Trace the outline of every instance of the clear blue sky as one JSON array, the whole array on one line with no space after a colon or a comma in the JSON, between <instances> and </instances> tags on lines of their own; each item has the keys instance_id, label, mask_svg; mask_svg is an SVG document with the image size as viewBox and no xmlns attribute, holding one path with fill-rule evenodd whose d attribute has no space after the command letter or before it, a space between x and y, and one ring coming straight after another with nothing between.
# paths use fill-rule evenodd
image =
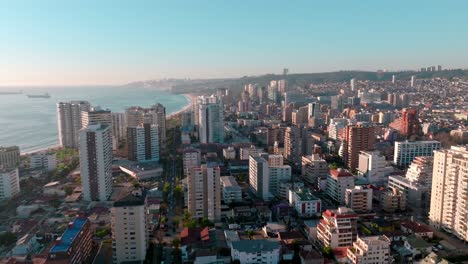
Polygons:
<instances>
[{"instance_id":1,"label":"clear blue sky","mask_svg":"<svg viewBox=\"0 0 468 264\"><path fill-rule=\"evenodd\" d=\"M239 0L233 1L213 0L117 1L94 0L66 1L6 0L0 2L0 85L89 84L110 84L165 77L192 78L231 77L281 72L283 67L288 67L292 73L358 69L363 70L390 69L416 69L422 66L440 65L455 68L468 66L468 1L461 0L389 1L360 0L324 1L272 1Z\"/></svg>"}]
</instances>

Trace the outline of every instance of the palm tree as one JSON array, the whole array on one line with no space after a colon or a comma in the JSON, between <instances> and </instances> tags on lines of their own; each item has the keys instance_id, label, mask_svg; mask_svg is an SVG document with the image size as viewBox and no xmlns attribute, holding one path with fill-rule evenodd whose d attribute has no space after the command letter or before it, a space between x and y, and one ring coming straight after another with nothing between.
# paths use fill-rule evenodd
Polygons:
<instances>
[{"instance_id":1,"label":"palm tree","mask_svg":"<svg viewBox=\"0 0 468 264\"><path fill-rule=\"evenodd\" d=\"M251 241L254 234L253 230L248 230L246 233L248 236Z\"/></svg>"}]
</instances>

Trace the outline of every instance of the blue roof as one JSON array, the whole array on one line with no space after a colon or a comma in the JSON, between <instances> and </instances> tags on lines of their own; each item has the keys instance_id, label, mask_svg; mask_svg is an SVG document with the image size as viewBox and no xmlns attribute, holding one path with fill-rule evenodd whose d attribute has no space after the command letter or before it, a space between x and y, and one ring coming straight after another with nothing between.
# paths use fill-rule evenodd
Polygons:
<instances>
[{"instance_id":1,"label":"blue roof","mask_svg":"<svg viewBox=\"0 0 468 264\"><path fill-rule=\"evenodd\" d=\"M55 245L51 248L50 253L67 252L75 239L82 229L87 221L87 218L76 218L73 222L73 226L66 229L62 235L61 240L61 242Z\"/></svg>"}]
</instances>

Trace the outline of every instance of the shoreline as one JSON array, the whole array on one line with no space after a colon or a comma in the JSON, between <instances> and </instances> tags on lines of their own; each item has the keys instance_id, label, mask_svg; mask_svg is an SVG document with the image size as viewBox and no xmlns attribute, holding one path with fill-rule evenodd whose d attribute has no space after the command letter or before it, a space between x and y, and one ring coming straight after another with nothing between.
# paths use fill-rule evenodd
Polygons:
<instances>
[{"instance_id":1,"label":"shoreline","mask_svg":"<svg viewBox=\"0 0 468 264\"><path fill-rule=\"evenodd\" d=\"M168 114L166 117L166 119L172 118L173 117L184 112L191 110L193 106L193 103L196 97L194 94L183 94L183 96L187 99L188 103L187 105L186 105L181 109L172 113Z\"/></svg>"},{"instance_id":2,"label":"shoreline","mask_svg":"<svg viewBox=\"0 0 468 264\"><path fill-rule=\"evenodd\" d=\"M184 112L188 111L192 109L193 103L196 97L196 95L192 94L183 94L183 96L188 100L187 105L186 105L182 108L181 109L171 113L166 116L166 120L171 118ZM52 150L56 150L61 147L58 145L53 145L35 150L32 150L23 152L22 153L20 149L20 155L29 155L41 152Z\"/></svg>"}]
</instances>

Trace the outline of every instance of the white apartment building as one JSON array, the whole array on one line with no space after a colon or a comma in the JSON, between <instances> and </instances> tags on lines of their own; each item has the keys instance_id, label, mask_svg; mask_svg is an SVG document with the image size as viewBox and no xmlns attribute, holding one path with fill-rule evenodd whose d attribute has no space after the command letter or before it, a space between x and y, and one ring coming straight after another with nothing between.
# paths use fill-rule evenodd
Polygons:
<instances>
[{"instance_id":1,"label":"white apartment building","mask_svg":"<svg viewBox=\"0 0 468 264\"><path fill-rule=\"evenodd\" d=\"M241 264L248 263L279 263L280 259L280 252L281 246L279 241L265 240L241 240L237 241L231 241L231 256L232 260L239 260Z\"/></svg>"},{"instance_id":2,"label":"white apartment building","mask_svg":"<svg viewBox=\"0 0 468 264\"><path fill-rule=\"evenodd\" d=\"M282 155L280 154L269 154L268 157L268 162L269 166L275 167L279 166L283 166L284 164L284 159Z\"/></svg>"},{"instance_id":3,"label":"white apartment building","mask_svg":"<svg viewBox=\"0 0 468 264\"><path fill-rule=\"evenodd\" d=\"M223 151L223 156L225 160L231 160L236 159L236 149L235 151L234 147L230 146L228 148L224 148Z\"/></svg>"},{"instance_id":4,"label":"white apartment building","mask_svg":"<svg viewBox=\"0 0 468 264\"><path fill-rule=\"evenodd\" d=\"M394 155L394 163L399 166L407 166L412 162L415 157L420 156L433 156L433 151L441 148L441 143L434 140L428 141L407 141L395 142Z\"/></svg>"},{"instance_id":5,"label":"white apartment building","mask_svg":"<svg viewBox=\"0 0 468 264\"><path fill-rule=\"evenodd\" d=\"M15 196L20 192L19 173L18 169L17 168L13 169L4 169L0 168L0 200L2 199L6 199L11 198Z\"/></svg>"},{"instance_id":6,"label":"white apartment building","mask_svg":"<svg viewBox=\"0 0 468 264\"><path fill-rule=\"evenodd\" d=\"M223 197L223 199L226 204L230 204L236 202L241 202L242 200L242 190L233 176L222 176L224 177L220 177Z\"/></svg>"},{"instance_id":7,"label":"white apartment building","mask_svg":"<svg viewBox=\"0 0 468 264\"><path fill-rule=\"evenodd\" d=\"M224 143L224 124L223 105L221 100L217 96L213 95L208 97L204 96L198 96L198 121L199 135L200 143Z\"/></svg>"},{"instance_id":8,"label":"white apartment building","mask_svg":"<svg viewBox=\"0 0 468 264\"><path fill-rule=\"evenodd\" d=\"M20 150L18 146L16 146L4 147L0 146L0 168L13 168L18 166L20 162Z\"/></svg>"},{"instance_id":9,"label":"white apartment building","mask_svg":"<svg viewBox=\"0 0 468 264\"><path fill-rule=\"evenodd\" d=\"M79 131L82 127L82 122L81 113L84 111L89 111L91 107L90 103L86 101L73 101L69 102L59 102L57 105L57 118L58 130L59 142L60 146L65 147L74 148L78 148L79 142Z\"/></svg>"},{"instance_id":10,"label":"white apartment building","mask_svg":"<svg viewBox=\"0 0 468 264\"><path fill-rule=\"evenodd\" d=\"M406 207L410 207L413 211L422 213L424 211L428 210L430 202L430 192L431 186L426 186L412 181L408 178L396 175L393 175L388 177L388 187L390 187L399 190L400 193L405 196Z\"/></svg>"},{"instance_id":11,"label":"white apartment building","mask_svg":"<svg viewBox=\"0 0 468 264\"><path fill-rule=\"evenodd\" d=\"M137 126L127 127L127 132L128 159L139 162L155 162L159 161L160 155L160 151L159 128L157 125L153 125L147 123Z\"/></svg>"},{"instance_id":12,"label":"white apartment building","mask_svg":"<svg viewBox=\"0 0 468 264\"><path fill-rule=\"evenodd\" d=\"M110 110L101 109L100 107L92 107L90 110L81 112L81 118L82 128L86 128L90 125L99 124L99 123L104 124L110 127L110 128L112 132L112 115Z\"/></svg>"},{"instance_id":13,"label":"white apartment building","mask_svg":"<svg viewBox=\"0 0 468 264\"><path fill-rule=\"evenodd\" d=\"M311 217L321 213L322 208L322 204L320 199L314 196L309 189L299 189L297 190L289 190L289 202L291 206L293 206L300 217Z\"/></svg>"},{"instance_id":14,"label":"white apartment building","mask_svg":"<svg viewBox=\"0 0 468 264\"><path fill-rule=\"evenodd\" d=\"M126 129L125 114L123 113L111 113L112 123L112 128L113 136L116 140L117 144L119 140L122 140L126 138Z\"/></svg>"},{"instance_id":15,"label":"white apartment building","mask_svg":"<svg viewBox=\"0 0 468 264\"><path fill-rule=\"evenodd\" d=\"M379 198L382 208L385 212L392 213L398 210L402 211L406 210L407 201L406 200L406 194L399 189L394 187L389 187L389 188L381 193Z\"/></svg>"},{"instance_id":16,"label":"white apartment building","mask_svg":"<svg viewBox=\"0 0 468 264\"><path fill-rule=\"evenodd\" d=\"M302 162L301 173L304 180L311 184L318 184L318 179L323 179L327 177L329 170L327 162L323 159L317 154L312 154L314 155L306 156L302 156Z\"/></svg>"},{"instance_id":17,"label":"white apartment building","mask_svg":"<svg viewBox=\"0 0 468 264\"><path fill-rule=\"evenodd\" d=\"M329 138L336 140L337 140L341 139L339 137L340 130L344 129L348 122L346 119L342 118L331 118L327 129Z\"/></svg>"},{"instance_id":18,"label":"white apartment building","mask_svg":"<svg viewBox=\"0 0 468 264\"><path fill-rule=\"evenodd\" d=\"M410 182L419 184L430 187L432 186L432 182L433 166L434 156L427 156L425 157L416 157L410 165L405 176Z\"/></svg>"},{"instance_id":19,"label":"white apartment building","mask_svg":"<svg viewBox=\"0 0 468 264\"><path fill-rule=\"evenodd\" d=\"M194 149L185 149L183 152L183 163L184 175L188 175L190 170L195 167L197 167L201 165L201 154L200 150Z\"/></svg>"},{"instance_id":20,"label":"white apartment building","mask_svg":"<svg viewBox=\"0 0 468 264\"><path fill-rule=\"evenodd\" d=\"M158 103L158 104L154 105L149 108L146 108L135 106L127 108L125 112L125 118L126 126L131 127L138 126L142 125L146 123L153 125L158 125L159 144L160 148L164 148L166 139L166 114L164 106Z\"/></svg>"},{"instance_id":21,"label":"white apartment building","mask_svg":"<svg viewBox=\"0 0 468 264\"><path fill-rule=\"evenodd\" d=\"M385 182L386 178L393 170L392 166L388 166L384 155L381 155L379 151L361 151L359 155L358 172L359 175L365 177L370 184L381 184Z\"/></svg>"},{"instance_id":22,"label":"white apartment building","mask_svg":"<svg viewBox=\"0 0 468 264\"><path fill-rule=\"evenodd\" d=\"M389 238L383 235L381 236L358 237L351 247L348 248L347 253L348 263L353 264L384 264L391 263L390 250L390 246L391 242Z\"/></svg>"},{"instance_id":23,"label":"white apartment building","mask_svg":"<svg viewBox=\"0 0 468 264\"><path fill-rule=\"evenodd\" d=\"M371 211L372 210L372 206L373 190L370 188L365 188L361 186L357 186L352 189L346 189L345 203L347 207L358 213L366 213Z\"/></svg>"},{"instance_id":24,"label":"white apartment building","mask_svg":"<svg viewBox=\"0 0 468 264\"><path fill-rule=\"evenodd\" d=\"M264 150L260 148L256 148L253 146L245 148L240 148L240 159L243 160L249 160L249 156L257 156L264 152Z\"/></svg>"},{"instance_id":25,"label":"white apartment building","mask_svg":"<svg viewBox=\"0 0 468 264\"><path fill-rule=\"evenodd\" d=\"M269 168L269 192L274 196L278 196L279 194L280 184L281 182L285 182L291 180L291 176L292 174L291 167L288 165L274 166L269 165L268 170Z\"/></svg>"},{"instance_id":26,"label":"white apartment building","mask_svg":"<svg viewBox=\"0 0 468 264\"><path fill-rule=\"evenodd\" d=\"M436 228L441 228L455 235L464 241L468 241L468 219L466 218L468 214L468 202L466 198L468 191L468 146L453 146L448 150L439 150L434 152L434 156L431 199L429 217L431 225Z\"/></svg>"},{"instance_id":27,"label":"white apartment building","mask_svg":"<svg viewBox=\"0 0 468 264\"><path fill-rule=\"evenodd\" d=\"M110 127L102 124L97 124L95 125L91 125L79 131L80 145L80 165L81 181L83 189L83 199L86 201L106 201L110 196L112 192L112 143Z\"/></svg>"},{"instance_id":28,"label":"white apartment building","mask_svg":"<svg viewBox=\"0 0 468 264\"><path fill-rule=\"evenodd\" d=\"M30 157L30 168L34 169L37 168L43 168L47 170L48 171L54 171L56 168L57 162L55 153L43 152L36 152L38 153L31 154Z\"/></svg>"},{"instance_id":29,"label":"white apartment building","mask_svg":"<svg viewBox=\"0 0 468 264\"><path fill-rule=\"evenodd\" d=\"M339 203L344 205L345 203L346 190L351 189L355 187L355 179L353 175L348 171L344 169L341 168L337 169L331 169L327 177L326 194Z\"/></svg>"},{"instance_id":30,"label":"white apartment building","mask_svg":"<svg viewBox=\"0 0 468 264\"><path fill-rule=\"evenodd\" d=\"M113 263L142 263L145 261L147 249L149 245L149 217L145 199L140 192L134 190L134 193L128 195L116 201L111 209L112 246L113 250Z\"/></svg>"},{"instance_id":31,"label":"white apartment building","mask_svg":"<svg viewBox=\"0 0 468 264\"><path fill-rule=\"evenodd\" d=\"M308 118L317 117L321 117L321 115L320 104L317 102L313 102L315 103L309 103L308 106Z\"/></svg>"},{"instance_id":32,"label":"white apartment building","mask_svg":"<svg viewBox=\"0 0 468 264\"><path fill-rule=\"evenodd\" d=\"M190 170L187 180L188 190L188 210L194 218L207 218L211 221L219 221L221 217L221 193L220 172L220 168L209 165L202 165L199 167L195 167Z\"/></svg>"},{"instance_id":33,"label":"white apartment building","mask_svg":"<svg viewBox=\"0 0 468 264\"><path fill-rule=\"evenodd\" d=\"M269 179L270 181L269 174L268 161L262 157L258 156L250 156L249 163L249 185L254 191L257 197L261 198L266 201L270 200L271 196L269 189Z\"/></svg>"},{"instance_id":34,"label":"white apartment building","mask_svg":"<svg viewBox=\"0 0 468 264\"><path fill-rule=\"evenodd\" d=\"M348 208L344 207L340 207L337 209L329 209L325 211L322 215L322 219L319 223L317 227L317 238L323 246L327 246L333 248L342 247L346 247L351 246L357 237L357 225L358 215L352 210Z\"/></svg>"},{"instance_id":35,"label":"white apartment building","mask_svg":"<svg viewBox=\"0 0 468 264\"><path fill-rule=\"evenodd\" d=\"M279 195L280 183L291 179L291 167L288 165L283 165L283 160L282 155L269 155L264 153L259 156L250 156L249 163L249 182L250 186L254 191L258 197L268 201L273 197Z\"/></svg>"}]
</instances>

